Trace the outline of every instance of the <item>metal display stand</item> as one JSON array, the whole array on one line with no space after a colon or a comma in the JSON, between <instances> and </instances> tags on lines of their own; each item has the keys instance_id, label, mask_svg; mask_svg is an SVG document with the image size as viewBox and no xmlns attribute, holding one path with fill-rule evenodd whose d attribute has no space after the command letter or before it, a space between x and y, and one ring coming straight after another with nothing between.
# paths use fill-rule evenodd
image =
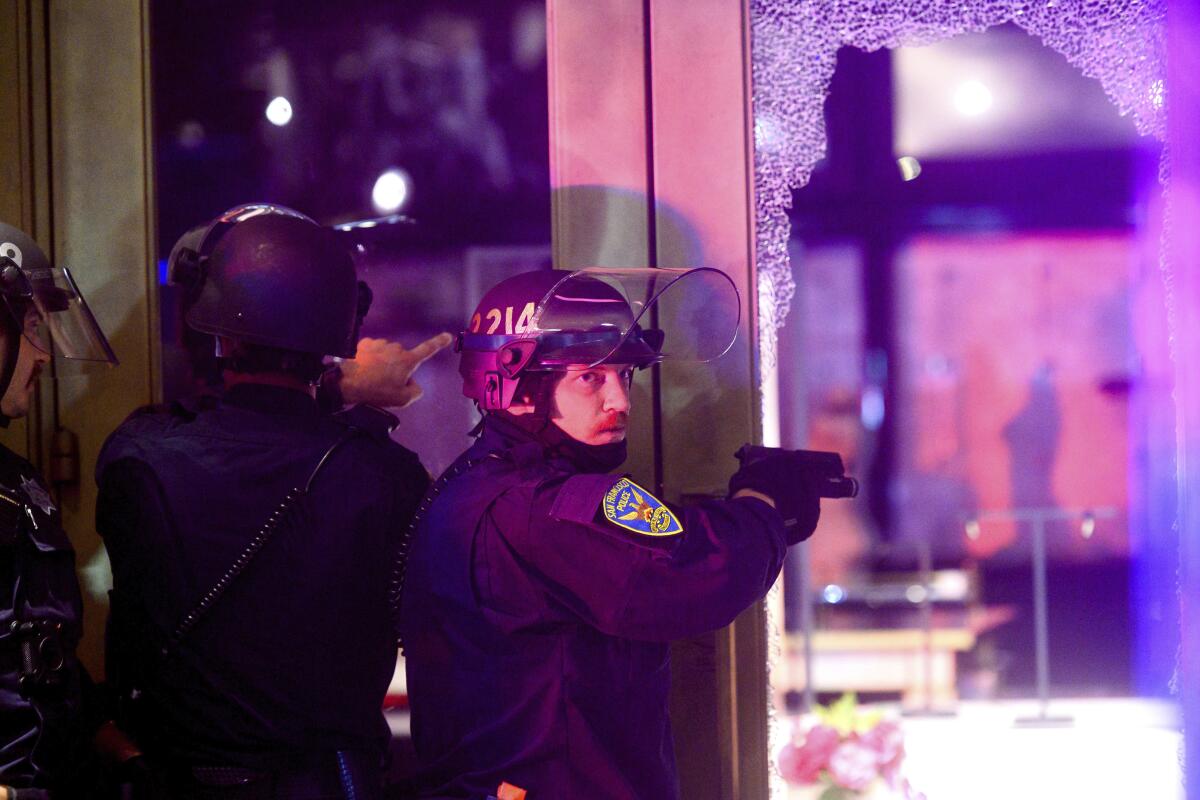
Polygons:
<instances>
[{"instance_id":1,"label":"metal display stand","mask_svg":"<svg viewBox=\"0 0 1200 800\"><path fill-rule=\"evenodd\" d=\"M814 651L813 638L815 617L811 592L810 542L806 540L795 546L800 558L799 587L801 599L801 628L805 632L803 653L805 674L802 711L806 713L810 712L815 708L814 675Z\"/></svg>"},{"instance_id":2,"label":"metal display stand","mask_svg":"<svg viewBox=\"0 0 1200 800\"><path fill-rule=\"evenodd\" d=\"M980 536L980 524L984 522L1004 522L1028 523L1032 531L1032 574L1034 599L1035 649L1039 709L1036 715L1017 718L1013 723L1019 727L1063 727L1073 725L1075 720L1068 715L1050 715L1049 710L1050 694L1046 552L1046 523L1052 521L1079 522L1081 535L1088 539L1093 534L1096 519L1115 517L1116 511L1112 508L1090 509L1066 509L1055 507L1027 507L980 512L966 522L966 532L971 539Z\"/></svg>"},{"instance_id":3,"label":"metal display stand","mask_svg":"<svg viewBox=\"0 0 1200 800\"><path fill-rule=\"evenodd\" d=\"M934 659L933 636L933 585L932 548L928 539L922 538L917 542L920 578L923 594L921 601L921 624L924 638L923 689L923 703L921 708L903 710L902 716L914 718L943 718L957 716L957 710L953 708L935 708L933 697L934 690L933 667Z\"/></svg>"}]
</instances>

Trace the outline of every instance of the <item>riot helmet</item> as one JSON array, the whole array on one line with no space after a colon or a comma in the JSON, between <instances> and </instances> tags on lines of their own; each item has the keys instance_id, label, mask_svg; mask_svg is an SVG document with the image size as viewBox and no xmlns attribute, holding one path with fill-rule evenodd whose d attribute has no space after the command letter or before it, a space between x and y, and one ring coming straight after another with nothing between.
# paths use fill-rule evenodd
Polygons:
<instances>
[{"instance_id":1,"label":"riot helmet","mask_svg":"<svg viewBox=\"0 0 1200 800\"><path fill-rule=\"evenodd\" d=\"M622 269L594 268L571 272L548 270L521 273L502 281L484 295L457 341L464 395L475 400L482 411L505 410L514 402L520 382L543 373L560 372L573 365L627 364L641 369L664 360L710 361L723 355L732 346L740 319L740 299L730 277L713 268L675 269Z\"/></svg>"},{"instance_id":2,"label":"riot helmet","mask_svg":"<svg viewBox=\"0 0 1200 800\"><path fill-rule=\"evenodd\" d=\"M353 358L356 352L359 329L371 303L370 289L357 278L352 256L330 231L299 212L274 204L242 204L183 235L173 248L169 260L169 279L184 288L185 320L190 327L202 333L296 353Z\"/></svg>"},{"instance_id":3,"label":"riot helmet","mask_svg":"<svg viewBox=\"0 0 1200 800\"><path fill-rule=\"evenodd\" d=\"M6 335L3 364L0 368L0 395L7 391L18 356L21 337L25 337L31 344L49 355L53 352L66 359L101 362L116 365L118 361L103 332L91 312L69 269L65 267L54 267L36 242L22 231L0 221L0 325ZM30 335L25 328L26 317L32 308L39 314L39 331Z\"/></svg>"}]
</instances>

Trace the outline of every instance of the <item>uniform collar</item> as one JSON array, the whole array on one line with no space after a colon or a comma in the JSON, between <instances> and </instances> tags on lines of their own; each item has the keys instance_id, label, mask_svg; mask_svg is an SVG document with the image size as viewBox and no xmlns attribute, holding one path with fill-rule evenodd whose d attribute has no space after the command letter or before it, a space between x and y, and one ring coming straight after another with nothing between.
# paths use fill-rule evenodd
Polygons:
<instances>
[{"instance_id":1,"label":"uniform collar","mask_svg":"<svg viewBox=\"0 0 1200 800\"><path fill-rule=\"evenodd\" d=\"M521 465L542 461L572 472L605 473L617 468L625 461L625 444L597 446L588 445L574 439L549 421L542 430L536 433L521 426L511 416L491 412L485 416L478 446L489 452L506 452L508 458Z\"/></svg>"},{"instance_id":2,"label":"uniform collar","mask_svg":"<svg viewBox=\"0 0 1200 800\"><path fill-rule=\"evenodd\" d=\"M487 452L506 453L508 457L520 464L546 460L546 448L533 433L519 426L511 419L506 416L497 414L487 414L481 424L481 432L476 446Z\"/></svg>"},{"instance_id":3,"label":"uniform collar","mask_svg":"<svg viewBox=\"0 0 1200 800\"><path fill-rule=\"evenodd\" d=\"M304 392L290 388L254 383L239 383L229 388L223 395L222 404L242 409L279 416L315 416L318 412L318 407L314 398Z\"/></svg>"}]
</instances>

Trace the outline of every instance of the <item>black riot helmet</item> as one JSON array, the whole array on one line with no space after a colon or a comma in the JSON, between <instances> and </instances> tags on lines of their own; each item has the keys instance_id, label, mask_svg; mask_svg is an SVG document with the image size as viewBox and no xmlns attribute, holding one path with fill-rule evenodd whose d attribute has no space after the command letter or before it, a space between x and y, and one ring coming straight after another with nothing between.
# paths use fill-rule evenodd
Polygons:
<instances>
[{"instance_id":1,"label":"black riot helmet","mask_svg":"<svg viewBox=\"0 0 1200 800\"><path fill-rule=\"evenodd\" d=\"M0 328L5 335L3 363L0 367L0 396L7 390L17 359L21 337L25 336L31 344L49 354L51 345L57 355L69 359L117 364L117 358L91 312L69 269L53 267L43 251L31 237L13 226L0 222ZM39 317L39 333L26 335L25 321L30 309L36 309Z\"/></svg>"},{"instance_id":2,"label":"black riot helmet","mask_svg":"<svg viewBox=\"0 0 1200 800\"><path fill-rule=\"evenodd\" d=\"M251 204L234 208L185 234L175 245L169 259L169 280L185 288L185 322L196 331L252 344L300 353L354 358L359 328L371 302L370 289L357 278L350 252L337 242L333 233L299 212L279 205Z\"/></svg>"}]
</instances>

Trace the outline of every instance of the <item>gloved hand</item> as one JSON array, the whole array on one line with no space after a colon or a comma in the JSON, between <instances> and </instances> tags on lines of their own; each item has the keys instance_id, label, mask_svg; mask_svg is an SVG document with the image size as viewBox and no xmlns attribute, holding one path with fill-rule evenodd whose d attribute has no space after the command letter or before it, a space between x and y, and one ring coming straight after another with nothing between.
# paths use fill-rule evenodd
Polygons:
<instances>
[{"instance_id":1,"label":"gloved hand","mask_svg":"<svg viewBox=\"0 0 1200 800\"><path fill-rule=\"evenodd\" d=\"M729 497L733 497L739 490L749 489L770 497L784 520L787 544L792 545L809 538L815 530L820 514L820 496L816 482L790 453L782 452L769 455L739 468L729 480Z\"/></svg>"},{"instance_id":2,"label":"gloved hand","mask_svg":"<svg viewBox=\"0 0 1200 800\"><path fill-rule=\"evenodd\" d=\"M448 333L441 333L417 345L410 350L398 343L383 339L364 338L359 341L356 358L341 362L340 391L345 404L363 403L382 408L402 408L422 397L423 391L412 379L413 374L422 363L452 342L454 338Z\"/></svg>"}]
</instances>

